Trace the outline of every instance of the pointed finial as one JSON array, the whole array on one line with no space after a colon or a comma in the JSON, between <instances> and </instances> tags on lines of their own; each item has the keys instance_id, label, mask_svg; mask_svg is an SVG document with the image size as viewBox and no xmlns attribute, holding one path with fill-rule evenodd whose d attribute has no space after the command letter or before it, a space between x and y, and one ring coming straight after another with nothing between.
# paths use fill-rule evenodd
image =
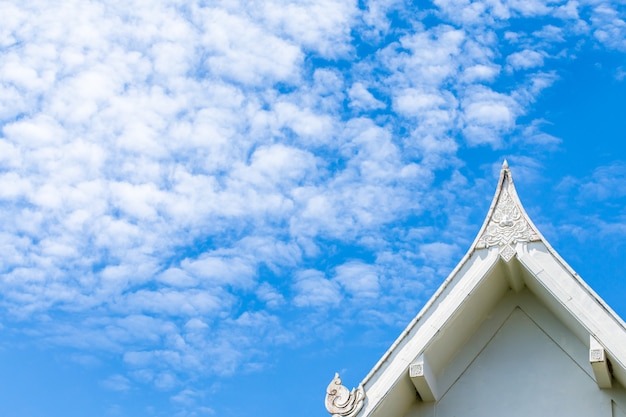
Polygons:
<instances>
[{"instance_id":1,"label":"pointed finial","mask_svg":"<svg viewBox=\"0 0 626 417\"><path fill-rule=\"evenodd\" d=\"M508 170L509 168L508 162L505 158L502 165L502 169L504 170Z\"/></svg>"}]
</instances>

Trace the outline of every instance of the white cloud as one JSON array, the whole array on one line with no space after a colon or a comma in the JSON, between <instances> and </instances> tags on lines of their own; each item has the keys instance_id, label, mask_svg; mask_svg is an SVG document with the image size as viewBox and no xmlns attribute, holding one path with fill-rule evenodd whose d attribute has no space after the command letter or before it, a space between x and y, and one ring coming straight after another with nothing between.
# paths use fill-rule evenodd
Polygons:
<instances>
[{"instance_id":1,"label":"white cloud","mask_svg":"<svg viewBox=\"0 0 626 417\"><path fill-rule=\"evenodd\" d=\"M406 89L394 100L394 109L399 112L408 115L415 115L433 109L439 108L447 104L445 99L438 94L436 94L419 91L415 89Z\"/></svg>"},{"instance_id":2,"label":"white cloud","mask_svg":"<svg viewBox=\"0 0 626 417\"><path fill-rule=\"evenodd\" d=\"M209 292L198 290L181 291L173 289L163 289L156 291L140 290L124 296L114 302L113 310L126 314L140 313L187 317L202 316L225 309L232 301L232 297L220 291L215 291Z\"/></svg>"},{"instance_id":3,"label":"white cloud","mask_svg":"<svg viewBox=\"0 0 626 417\"><path fill-rule=\"evenodd\" d=\"M540 52L526 49L522 51L518 52L512 54L507 57L507 64L514 70L527 69L539 67L543 66L544 62L544 55Z\"/></svg>"},{"instance_id":4,"label":"white cloud","mask_svg":"<svg viewBox=\"0 0 626 417\"><path fill-rule=\"evenodd\" d=\"M420 255L436 265L439 264L447 265L450 263L450 259L458 258L459 252L459 245L440 242L434 242L421 245L420 250Z\"/></svg>"},{"instance_id":5,"label":"white cloud","mask_svg":"<svg viewBox=\"0 0 626 417\"><path fill-rule=\"evenodd\" d=\"M333 278L340 283L347 293L354 297L359 298L363 297L372 298L379 296L380 289L378 273L375 267L358 261L353 261L338 266L336 269L336 276Z\"/></svg>"},{"instance_id":6,"label":"white cloud","mask_svg":"<svg viewBox=\"0 0 626 417\"><path fill-rule=\"evenodd\" d=\"M578 184L578 198L588 203L621 198L626 196L626 165L622 162L615 162L613 164L599 167L595 169L591 177L585 179Z\"/></svg>"},{"instance_id":7,"label":"white cloud","mask_svg":"<svg viewBox=\"0 0 626 417\"><path fill-rule=\"evenodd\" d=\"M552 8L544 2L540 0L509 0L505 3L513 10L519 13L524 16L540 16L549 14Z\"/></svg>"},{"instance_id":8,"label":"white cloud","mask_svg":"<svg viewBox=\"0 0 626 417\"><path fill-rule=\"evenodd\" d=\"M372 109L379 109L387 107L385 104L375 98L366 88L362 83L358 82L351 86L348 92L350 99L350 106L367 110Z\"/></svg>"},{"instance_id":9,"label":"white cloud","mask_svg":"<svg viewBox=\"0 0 626 417\"><path fill-rule=\"evenodd\" d=\"M513 115L509 106L507 106L506 100L499 100L500 96L493 100L479 100L471 102L467 106L466 114L468 119L472 122L477 122L478 124L503 125L504 127L511 126L513 122Z\"/></svg>"},{"instance_id":10,"label":"white cloud","mask_svg":"<svg viewBox=\"0 0 626 417\"><path fill-rule=\"evenodd\" d=\"M500 70L499 66L491 65L477 64L465 69L464 70L462 76L466 82L471 83L478 81L491 81L499 74Z\"/></svg>"},{"instance_id":11,"label":"white cloud","mask_svg":"<svg viewBox=\"0 0 626 417\"><path fill-rule=\"evenodd\" d=\"M208 254L197 259L187 259L181 262L181 267L190 274L198 278L201 285L205 285L209 287L224 285L247 288L252 286L254 281L253 279L256 274L256 270L250 260L238 257L220 256L217 252L213 255Z\"/></svg>"},{"instance_id":12,"label":"white cloud","mask_svg":"<svg viewBox=\"0 0 626 417\"><path fill-rule=\"evenodd\" d=\"M350 43L350 30L353 24L353 20L356 16L356 1L352 0L343 2L338 2L326 0L320 1L305 1L298 3L283 1L268 1L263 3L261 7L264 23L272 28L285 35L307 48L315 51L328 58L336 58L347 53L352 47Z\"/></svg>"},{"instance_id":13,"label":"white cloud","mask_svg":"<svg viewBox=\"0 0 626 417\"><path fill-rule=\"evenodd\" d=\"M464 119L465 124L464 132L470 144L475 145L486 143L492 144L494 146L500 146L502 135L510 131L515 125L516 118L520 111L520 107L516 101L508 96L480 86L479 88L469 89L463 101Z\"/></svg>"},{"instance_id":14,"label":"white cloud","mask_svg":"<svg viewBox=\"0 0 626 417\"><path fill-rule=\"evenodd\" d=\"M342 298L340 291L339 285L335 282L326 278L320 271L310 270L299 273L294 284L295 295L293 301L296 306L305 307L329 308L338 305Z\"/></svg>"},{"instance_id":15,"label":"white cloud","mask_svg":"<svg viewBox=\"0 0 626 417\"><path fill-rule=\"evenodd\" d=\"M436 0L435 4L440 8L442 13L449 19L455 22L460 22L469 25L478 25L488 23L492 23L497 20L510 18L512 12L506 3L499 0L478 1L460 0Z\"/></svg>"},{"instance_id":16,"label":"white cloud","mask_svg":"<svg viewBox=\"0 0 626 417\"><path fill-rule=\"evenodd\" d=\"M256 149L250 158L250 164L244 167L236 167L231 178L243 181L269 191L273 188L293 188L306 180L308 176L315 172L316 164L314 156L309 152L280 144L276 144L271 146L263 146Z\"/></svg>"},{"instance_id":17,"label":"white cloud","mask_svg":"<svg viewBox=\"0 0 626 417\"><path fill-rule=\"evenodd\" d=\"M277 308L284 304L285 300L282 294L278 290L267 283L263 282L256 291L257 297L262 301L266 303L269 308Z\"/></svg>"},{"instance_id":18,"label":"white cloud","mask_svg":"<svg viewBox=\"0 0 626 417\"><path fill-rule=\"evenodd\" d=\"M565 41L564 35L564 31L562 28L552 25L548 24L537 31L533 32L533 36L538 38L543 39L548 42L555 42L559 43Z\"/></svg>"},{"instance_id":19,"label":"white cloud","mask_svg":"<svg viewBox=\"0 0 626 417\"><path fill-rule=\"evenodd\" d=\"M104 387L110 390L117 391L127 391L131 388L131 384L130 380L122 375L116 374L117 375L112 375L101 382Z\"/></svg>"},{"instance_id":20,"label":"white cloud","mask_svg":"<svg viewBox=\"0 0 626 417\"><path fill-rule=\"evenodd\" d=\"M400 41L401 47L411 52L410 56L406 57L401 55L389 61L402 73L410 74L411 83L437 86L447 78L454 75L458 70L458 64L454 58L461 53L461 46L466 37L464 31L443 25L431 31L415 33L415 35L403 37Z\"/></svg>"},{"instance_id":21,"label":"white cloud","mask_svg":"<svg viewBox=\"0 0 626 417\"><path fill-rule=\"evenodd\" d=\"M391 20L389 16L392 12L401 9L402 5L402 0L367 0L363 2L364 8L361 15L366 27L362 32L362 36L367 39L377 40L386 33L387 33L391 25Z\"/></svg>"},{"instance_id":22,"label":"white cloud","mask_svg":"<svg viewBox=\"0 0 626 417\"><path fill-rule=\"evenodd\" d=\"M570 0L564 4L557 7L554 12L555 17L566 19L578 19L579 17L578 9L580 4L577 0Z\"/></svg>"},{"instance_id":23,"label":"white cloud","mask_svg":"<svg viewBox=\"0 0 626 417\"><path fill-rule=\"evenodd\" d=\"M275 108L276 115L278 119L278 125L288 127L296 134L304 139L307 138L315 143L322 143L327 141L331 137L334 126L331 118L327 115L316 115L311 109L302 109L295 105L290 103L278 102Z\"/></svg>"},{"instance_id":24,"label":"white cloud","mask_svg":"<svg viewBox=\"0 0 626 417\"><path fill-rule=\"evenodd\" d=\"M525 128L522 132L519 140L526 144L533 146L541 146L543 150L558 146L562 141L561 139L542 131L542 125L546 125L546 120L533 120L530 125Z\"/></svg>"},{"instance_id":25,"label":"white cloud","mask_svg":"<svg viewBox=\"0 0 626 417\"><path fill-rule=\"evenodd\" d=\"M201 43L206 49L208 56L204 65L205 70L214 75L246 84L257 85L263 82L272 82L281 81L294 82L298 76L298 66L303 57L301 50L296 45L266 32L256 23L245 18L231 14L217 8L197 10L194 14L196 21L202 25L203 31Z\"/></svg>"},{"instance_id":26,"label":"white cloud","mask_svg":"<svg viewBox=\"0 0 626 417\"><path fill-rule=\"evenodd\" d=\"M605 3L600 3L593 8L591 20L593 27L593 34L596 39L602 43L612 48L622 51L626 51L626 20L613 8L611 4Z\"/></svg>"}]
</instances>

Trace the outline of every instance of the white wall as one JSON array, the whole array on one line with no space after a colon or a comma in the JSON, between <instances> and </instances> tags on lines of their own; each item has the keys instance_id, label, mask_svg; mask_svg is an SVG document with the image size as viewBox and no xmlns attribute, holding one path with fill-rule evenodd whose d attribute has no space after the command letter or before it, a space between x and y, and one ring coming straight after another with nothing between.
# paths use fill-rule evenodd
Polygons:
<instances>
[{"instance_id":1,"label":"white wall","mask_svg":"<svg viewBox=\"0 0 626 417\"><path fill-rule=\"evenodd\" d=\"M450 365L459 367L458 361L463 360L465 368L456 381L449 386L436 403L423 403L418 400L405 417L529 417L546 416L588 417L592 416L626 417L626 391L618 385L609 390L602 390L598 388L588 361L588 348L547 311L537 304L533 296L528 293L522 296L509 297L513 300L527 300L519 306L509 309L504 323L483 341L484 346L476 356L464 359L461 353Z\"/></svg>"}]
</instances>

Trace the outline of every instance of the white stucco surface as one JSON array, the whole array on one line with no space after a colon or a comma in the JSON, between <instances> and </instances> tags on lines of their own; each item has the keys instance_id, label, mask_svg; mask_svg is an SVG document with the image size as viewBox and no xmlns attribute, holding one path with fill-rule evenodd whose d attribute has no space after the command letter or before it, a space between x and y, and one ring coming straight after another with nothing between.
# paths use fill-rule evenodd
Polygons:
<instances>
[{"instance_id":1,"label":"white stucco surface","mask_svg":"<svg viewBox=\"0 0 626 417\"><path fill-rule=\"evenodd\" d=\"M525 311L516 306L478 354L437 402L427 403L417 400L405 417L489 417L566 416L570 417L607 416L621 416L622 410L626 408L626 392L618 385L610 390L600 390L593 377L586 356L587 350L582 342L562 325L554 326L554 317L545 317L545 311ZM524 308L532 310L532 303L527 302Z\"/></svg>"},{"instance_id":2,"label":"white stucco surface","mask_svg":"<svg viewBox=\"0 0 626 417\"><path fill-rule=\"evenodd\" d=\"M614 402L612 402L612 407L613 417L626 417L626 412L621 408Z\"/></svg>"}]
</instances>

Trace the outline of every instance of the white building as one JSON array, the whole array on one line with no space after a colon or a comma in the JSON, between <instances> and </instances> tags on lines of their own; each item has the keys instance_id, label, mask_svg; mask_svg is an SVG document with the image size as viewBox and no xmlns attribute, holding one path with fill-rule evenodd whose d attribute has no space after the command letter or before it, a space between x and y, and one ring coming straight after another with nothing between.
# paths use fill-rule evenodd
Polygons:
<instances>
[{"instance_id":1,"label":"white building","mask_svg":"<svg viewBox=\"0 0 626 417\"><path fill-rule=\"evenodd\" d=\"M465 256L430 300L368 374L357 389L349 391L336 376L327 389L326 407L333 416L362 417L478 417L579 416L626 417L626 325L566 263L552 248L529 219L517 196L508 166L505 161L491 207L478 236Z\"/></svg>"}]
</instances>

